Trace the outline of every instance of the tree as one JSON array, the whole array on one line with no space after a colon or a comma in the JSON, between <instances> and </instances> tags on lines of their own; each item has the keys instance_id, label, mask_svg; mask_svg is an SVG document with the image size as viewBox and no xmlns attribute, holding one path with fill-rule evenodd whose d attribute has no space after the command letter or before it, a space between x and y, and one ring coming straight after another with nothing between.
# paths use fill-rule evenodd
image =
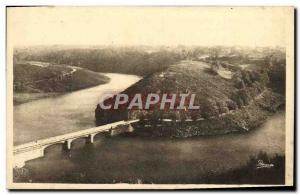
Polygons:
<instances>
[{"instance_id":1,"label":"tree","mask_svg":"<svg viewBox=\"0 0 300 195\"><path fill-rule=\"evenodd\" d=\"M247 90L245 89L240 89L238 93L239 97L240 97L244 104L245 105L247 105L249 102L250 101L250 97Z\"/></svg>"},{"instance_id":2,"label":"tree","mask_svg":"<svg viewBox=\"0 0 300 195\"><path fill-rule=\"evenodd\" d=\"M222 101L217 101L216 104L218 108L218 112L221 114L229 112L229 108L228 110L226 102Z\"/></svg>"},{"instance_id":3,"label":"tree","mask_svg":"<svg viewBox=\"0 0 300 195\"><path fill-rule=\"evenodd\" d=\"M231 100L227 100L226 103L229 110L236 110L238 106L237 103Z\"/></svg>"},{"instance_id":4,"label":"tree","mask_svg":"<svg viewBox=\"0 0 300 195\"><path fill-rule=\"evenodd\" d=\"M209 118L218 116L219 112L218 113L218 108L215 101L210 100L206 100L202 105L201 114L204 118L209 119Z\"/></svg>"},{"instance_id":5,"label":"tree","mask_svg":"<svg viewBox=\"0 0 300 195\"><path fill-rule=\"evenodd\" d=\"M199 118L201 118L200 112L197 110L198 111L194 110L196 111L191 111L191 118L194 122L195 121Z\"/></svg>"},{"instance_id":6,"label":"tree","mask_svg":"<svg viewBox=\"0 0 300 195\"><path fill-rule=\"evenodd\" d=\"M251 81L250 75L248 71L242 71L242 79L247 86L250 86L252 83L252 79Z\"/></svg>"},{"instance_id":7,"label":"tree","mask_svg":"<svg viewBox=\"0 0 300 195\"><path fill-rule=\"evenodd\" d=\"M260 77L260 81L265 87L269 82L270 81L269 78L268 74L266 70L262 70L261 74L259 75L261 75Z\"/></svg>"}]
</instances>

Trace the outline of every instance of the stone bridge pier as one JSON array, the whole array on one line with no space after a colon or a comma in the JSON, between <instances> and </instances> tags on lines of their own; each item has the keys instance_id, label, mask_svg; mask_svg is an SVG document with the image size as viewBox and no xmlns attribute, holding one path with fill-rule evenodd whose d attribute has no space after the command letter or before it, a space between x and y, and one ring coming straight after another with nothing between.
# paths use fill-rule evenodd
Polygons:
<instances>
[{"instance_id":1,"label":"stone bridge pier","mask_svg":"<svg viewBox=\"0 0 300 195\"><path fill-rule=\"evenodd\" d=\"M91 134L87 136L86 141L88 143L94 143L94 137L97 135L95 134Z\"/></svg>"},{"instance_id":2,"label":"stone bridge pier","mask_svg":"<svg viewBox=\"0 0 300 195\"><path fill-rule=\"evenodd\" d=\"M64 149L68 150L72 149L71 148L72 141L75 139L69 139L65 141L64 144Z\"/></svg>"},{"instance_id":3,"label":"stone bridge pier","mask_svg":"<svg viewBox=\"0 0 300 195\"><path fill-rule=\"evenodd\" d=\"M67 150L71 150L72 144L73 141L77 139L81 138L83 137L78 137L80 138L73 138L67 139L64 143L64 148ZM92 143L94 143L94 138L96 134L97 133L83 136L85 139L87 144Z\"/></svg>"}]
</instances>

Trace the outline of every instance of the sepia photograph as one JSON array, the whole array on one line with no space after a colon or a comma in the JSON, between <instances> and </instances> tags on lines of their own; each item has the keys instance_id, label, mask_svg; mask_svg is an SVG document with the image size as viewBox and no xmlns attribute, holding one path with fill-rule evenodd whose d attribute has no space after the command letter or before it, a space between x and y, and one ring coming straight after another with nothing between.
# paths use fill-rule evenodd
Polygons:
<instances>
[{"instance_id":1,"label":"sepia photograph","mask_svg":"<svg viewBox=\"0 0 300 195\"><path fill-rule=\"evenodd\" d=\"M180 189L264 187L294 186L294 7L262 7L187 7L157 7L47 6L29 7L6 7L7 43L6 75L7 81L7 128L6 132L7 166L7 189Z\"/></svg>"}]
</instances>

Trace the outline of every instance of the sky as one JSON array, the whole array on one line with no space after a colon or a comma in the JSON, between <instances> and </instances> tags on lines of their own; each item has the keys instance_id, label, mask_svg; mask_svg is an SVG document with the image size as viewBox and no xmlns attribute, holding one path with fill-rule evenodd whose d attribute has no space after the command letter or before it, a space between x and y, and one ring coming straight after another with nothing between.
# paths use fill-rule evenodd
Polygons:
<instances>
[{"instance_id":1,"label":"sky","mask_svg":"<svg viewBox=\"0 0 300 195\"><path fill-rule=\"evenodd\" d=\"M53 45L57 44L68 45L190 45L211 46L218 45L231 46L235 45L246 46L285 46L287 37L292 23L292 18L293 9L288 7L283 8L277 7L254 7L250 8L236 7L214 7L113 7L16 7L10 7L7 11L7 33L8 43L17 46L46 45Z\"/></svg>"}]
</instances>

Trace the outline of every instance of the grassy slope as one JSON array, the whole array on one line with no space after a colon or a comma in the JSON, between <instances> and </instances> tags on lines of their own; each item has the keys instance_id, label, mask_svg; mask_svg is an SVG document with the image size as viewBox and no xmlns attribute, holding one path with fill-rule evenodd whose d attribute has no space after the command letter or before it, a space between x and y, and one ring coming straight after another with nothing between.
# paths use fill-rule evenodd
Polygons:
<instances>
[{"instance_id":1,"label":"grassy slope","mask_svg":"<svg viewBox=\"0 0 300 195\"><path fill-rule=\"evenodd\" d=\"M105 76L95 72L83 69L78 69L73 75L71 79L65 79L61 81L45 81L37 83L34 83L34 81L46 79L50 79L56 77L64 72L70 72L73 70L71 68L63 66L54 65L46 67L40 67L27 64L15 64L14 67L14 84L22 82L26 84L22 87L14 90L14 103L18 104L30 101L44 97L47 97L61 93L78 90L106 83L110 80Z\"/></svg>"},{"instance_id":2,"label":"grassy slope","mask_svg":"<svg viewBox=\"0 0 300 195\"><path fill-rule=\"evenodd\" d=\"M45 68L28 64L14 64L14 73L13 71L14 77L14 83L21 82L31 82L36 80L47 79L55 76L61 74L62 71L71 71L71 69L66 67L59 66L47 67Z\"/></svg>"},{"instance_id":3,"label":"grassy slope","mask_svg":"<svg viewBox=\"0 0 300 195\"><path fill-rule=\"evenodd\" d=\"M75 90L82 89L97 85L107 83L109 80L109 78L105 76L95 72L83 69L78 69L73 75L73 79L71 83L69 84L72 86L71 90Z\"/></svg>"},{"instance_id":4,"label":"grassy slope","mask_svg":"<svg viewBox=\"0 0 300 195\"><path fill-rule=\"evenodd\" d=\"M137 93L145 94L154 93L164 94L165 93L170 94L177 93L196 93L195 105L206 105L208 100L216 102L217 101L225 102L225 101L230 99L229 97L233 89L233 84L232 82L217 75L213 74L207 73L207 69L209 69L209 65L205 63L201 62L189 61L184 61L170 66L167 70L163 72L165 76L161 77L162 72L158 72L148 76L138 82L127 89L123 92L131 96ZM124 116L117 116L123 113L118 111L114 112L111 112L107 115L105 111L95 117L100 120L97 120L97 124L108 123L114 121L121 120ZM168 112L164 110L160 112L165 116L162 118L171 118L167 115L175 113L172 111ZM103 123L101 122L103 119Z\"/></svg>"},{"instance_id":5,"label":"grassy slope","mask_svg":"<svg viewBox=\"0 0 300 195\"><path fill-rule=\"evenodd\" d=\"M229 96L231 92L233 87L231 82L217 75L206 73L207 69L207 64L200 62L183 62L171 66L166 72L169 76L167 75L163 78L160 77L160 72L152 75L142 80L125 91L131 93L135 91L140 91L143 93L150 93L160 91L161 93L168 92L177 92L186 93L186 90L200 95L196 97L207 98L211 98L216 99L225 98Z\"/></svg>"}]
</instances>

